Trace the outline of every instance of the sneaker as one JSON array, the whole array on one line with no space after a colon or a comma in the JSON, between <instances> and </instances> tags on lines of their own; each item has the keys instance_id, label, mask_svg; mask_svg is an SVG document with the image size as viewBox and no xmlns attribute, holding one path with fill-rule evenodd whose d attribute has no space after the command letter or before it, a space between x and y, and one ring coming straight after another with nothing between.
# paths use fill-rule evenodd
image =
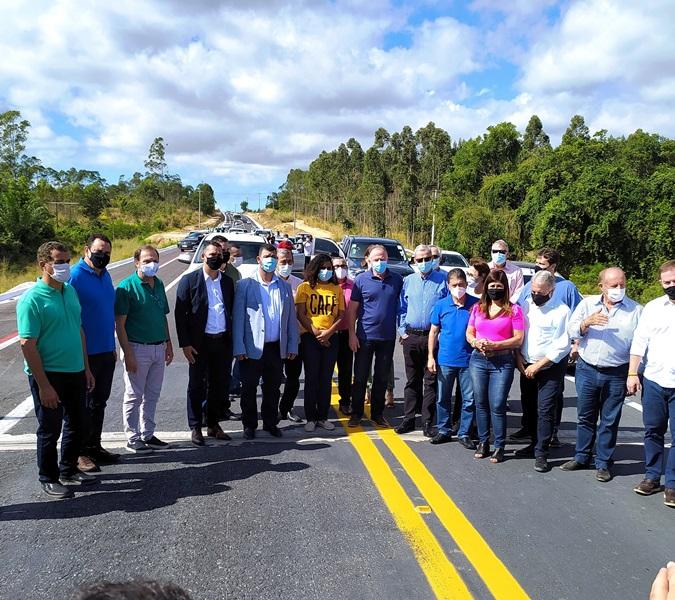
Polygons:
<instances>
[{"instance_id":1,"label":"sneaker","mask_svg":"<svg viewBox=\"0 0 675 600\"><path fill-rule=\"evenodd\" d=\"M153 435L152 437L147 440L143 440L146 445L152 448L156 448L160 449L165 448L169 446L169 444L165 442L160 440Z\"/></svg>"},{"instance_id":2,"label":"sneaker","mask_svg":"<svg viewBox=\"0 0 675 600\"><path fill-rule=\"evenodd\" d=\"M580 463L575 460L570 460L561 465L560 469L564 471L574 471L578 470L587 469L588 465Z\"/></svg>"},{"instance_id":3,"label":"sneaker","mask_svg":"<svg viewBox=\"0 0 675 600\"><path fill-rule=\"evenodd\" d=\"M377 416L379 417L371 418L371 422L377 427L384 428L391 428L390 424L384 416Z\"/></svg>"},{"instance_id":4,"label":"sneaker","mask_svg":"<svg viewBox=\"0 0 675 600\"><path fill-rule=\"evenodd\" d=\"M304 426L304 430L309 433L314 432L316 428L316 423L313 421L308 421Z\"/></svg>"},{"instance_id":5,"label":"sneaker","mask_svg":"<svg viewBox=\"0 0 675 600\"><path fill-rule=\"evenodd\" d=\"M79 471L69 476L61 476L58 481L63 485L89 485L93 484L97 482L97 478L95 476Z\"/></svg>"},{"instance_id":6,"label":"sneaker","mask_svg":"<svg viewBox=\"0 0 675 600\"><path fill-rule=\"evenodd\" d=\"M129 442L126 444L126 448L129 452L136 453L147 453L152 452L152 449L141 440L137 440L133 442Z\"/></svg>"},{"instance_id":7,"label":"sneaker","mask_svg":"<svg viewBox=\"0 0 675 600\"><path fill-rule=\"evenodd\" d=\"M82 455L78 457L77 466L78 469L83 472L100 472L101 470L92 459L87 456Z\"/></svg>"},{"instance_id":8,"label":"sneaker","mask_svg":"<svg viewBox=\"0 0 675 600\"><path fill-rule=\"evenodd\" d=\"M675 488L665 488L664 495L664 504L669 507L675 508Z\"/></svg>"},{"instance_id":9,"label":"sneaker","mask_svg":"<svg viewBox=\"0 0 675 600\"><path fill-rule=\"evenodd\" d=\"M607 469L597 469L596 474L596 479L601 482L605 483L611 481L612 477L611 472Z\"/></svg>"},{"instance_id":10,"label":"sneaker","mask_svg":"<svg viewBox=\"0 0 675 600\"><path fill-rule=\"evenodd\" d=\"M361 422L362 417L352 414L348 422L347 426L351 428L354 428L359 426Z\"/></svg>"},{"instance_id":11,"label":"sneaker","mask_svg":"<svg viewBox=\"0 0 675 600\"><path fill-rule=\"evenodd\" d=\"M43 492L47 495L51 497L59 499L64 499L71 498L75 495L72 490L58 482L42 482L41 485Z\"/></svg>"},{"instance_id":12,"label":"sneaker","mask_svg":"<svg viewBox=\"0 0 675 600\"><path fill-rule=\"evenodd\" d=\"M335 429L335 425L331 422L327 420L322 420L324 421L319 421L317 422L317 426L322 428L328 431L331 431Z\"/></svg>"},{"instance_id":13,"label":"sneaker","mask_svg":"<svg viewBox=\"0 0 675 600\"><path fill-rule=\"evenodd\" d=\"M543 473L549 471L548 463L546 457L540 456L541 457L536 457L535 461L534 466L535 471Z\"/></svg>"},{"instance_id":14,"label":"sneaker","mask_svg":"<svg viewBox=\"0 0 675 600\"><path fill-rule=\"evenodd\" d=\"M647 496L651 495L660 491L661 489L660 481L651 479L645 478L637 485L632 490L640 495Z\"/></svg>"}]
</instances>

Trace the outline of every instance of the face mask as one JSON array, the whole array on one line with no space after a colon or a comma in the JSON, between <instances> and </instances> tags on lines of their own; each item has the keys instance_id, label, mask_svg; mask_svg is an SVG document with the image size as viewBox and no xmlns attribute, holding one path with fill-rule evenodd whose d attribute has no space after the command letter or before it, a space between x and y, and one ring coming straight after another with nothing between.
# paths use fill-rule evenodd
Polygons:
<instances>
[{"instance_id":1,"label":"face mask","mask_svg":"<svg viewBox=\"0 0 675 600\"><path fill-rule=\"evenodd\" d=\"M383 260L379 260L377 261L372 261L372 267L373 271L379 274L383 274L387 269L387 261Z\"/></svg>"},{"instance_id":2,"label":"face mask","mask_svg":"<svg viewBox=\"0 0 675 600\"><path fill-rule=\"evenodd\" d=\"M159 262L150 262L152 263L142 264L139 267L142 274L147 277L154 277L157 273L159 269Z\"/></svg>"},{"instance_id":3,"label":"face mask","mask_svg":"<svg viewBox=\"0 0 675 600\"><path fill-rule=\"evenodd\" d=\"M493 300L502 300L505 296L505 290L502 288L489 288L487 291L488 296Z\"/></svg>"},{"instance_id":4,"label":"face mask","mask_svg":"<svg viewBox=\"0 0 675 600\"><path fill-rule=\"evenodd\" d=\"M206 258L205 262L210 269L215 270L219 270L223 263L223 258L219 255L214 256Z\"/></svg>"},{"instance_id":5,"label":"face mask","mask_svg":"<svg viewBox=\"0 0 675 600\"><path fill-rule=\"evenodd\" d=\"M333 275L333 270L331 269L320 269L319 273L319 277L320 281L325 282L327 282L332 279Z\"/></svg>"},{"instance_id":6,"label":"face mask","mask_svg":"<svg viewBox=\"0 0 675 600\"><path fill-rule=\"evenodd\" d=\"M541 266L537 265L536 264L533 268L534 273L535 273L539 272L544 269Z\"/></svg>"},{"instance_id":7,"label":"face mask","mask_svg":"<svg viewBox=\"0 0 675 600\"><path fill-rule=\"evenodd\" d=\"M223 263L227 264L230 260L230 255L229 251L224 251L223 254Z\"/></svg>"},{"instance_id":8,"label":"face mask","mask_svg":"<svg viewBox=\"0 0 675 600\"><path fill-rule=\"evenodd\" d=\"M450 287L450 291L453 297L460 299L464 297L466 293L466 288L464 287Z\"/></svg>"},{"instance_id":9,"label":"face mask","mask_svg":"<svg viewBox=\"0 0 675 600\"><path fill-rule=\"evenodd\" d=\"M342 280L346 278L347 276L347 269L343 267L337 267L335 270L336 278L337 276L338 280Z\"/></svg>"},{"instance_id":10,"label":"face mask","mask_svg":"<svg viewBox=\"0 0 675 600\"><path fill-rule=\"evenodd\" d=\"M110 260L110 255L103 252L96 252L90 254L90 260L95 268L99 269L103 269L109 264Z\"/></svg>"},{"instance_id":11,"label":"face mask","mask_svg":"<svg viewBox=\"0 0 675 600\"><path fill-rule=\"evenodd\" d=\"M440 264L440 257L438 258L432 259L431 264L431 269L429 270L434 270L438 268Z\"/></svg>"},{"instance_id":12,"label":"face mask","mask_svg":"<svg viewBox=\"0 0 675 600\"><path fill-rule=\"evenodd\" d=\"M294 266L289 264L285 264L278 267L278 271L279 275L285 278L289 277L292 271L292 266Z\"/></svg>"},{"instance_id":13,"label":"face mask","mask_svg":"<svg viewBox=\"0 0 675 600\"><path fill-rule=\"evenodd\" d=\"M266 257L261 259L261 264L263 271L269 273L273 272L276 268L277 264L277 259L273 257Z\"/></svg>"},{"instance_id":14,"label":"face mask","mask_svg":"<svg viewBox=\"0 0 675 600\"><path fill-rule=\"evenodd\" d=\"M665 292L669 299L675 301L675 285L669 287L664 289Z\"/></svg>"},{"instance_id":15,"label":"face mask","mask_svg":"<svg viewBox=\"0 0 675 600\"><path fill-rule=\"evenodd\" d=\"M243 264L243 257L239 256L232 258L232 262L233 266L238 267Z\"/></svg>"},{"instance_id":16,"label":"face mask","mask_svg":"<svg viewBox=\"0 0 675 600\"><path fill-rule=\"evenodd\" d=\"M470 288L474 288L477 286L477 282L475 278L470 276L468 276L467 279L467 286Z\"/></svg>"},{"instance_id":17,"label":"face mask","mask_svg":"<svg viewBox=\"0 0 675 600\"><path fill-rule=\"evenodd\" d=\"M52 264L53 271L50 275L54 280L58 282L63 283L67 282L70 278L70 266L67 262L63 264Z\"/></svg>"},{"instance_id":18,"label":"face mask","mask_svg":"<svg viewBox=\"0 0 675 600\"><path fill-rule=\"evenodd\" d=\"M424 262L420 263L416 263L417 269L418 269L420 273L425 274L429 273L433 268L433 260L425 260Z\"/></svg>"},{"instance_id":19,"label":"face mask","mask_svg":"<svg viewBox=\"0 0 675 600\"><path fill-rule=\"evenodd\" d=\"M624 299L625 295L625 288L609 288L606 293L607 297L612 303L616 303L620 302Z\"/></svg>"},{"instance_id":20,"label":"face mask","mask_svg":"<svg viewBox=\"0 0 675 600\"><path fill-rule=\"evenodd\" d=\"M495 252L497 253L492 253L494 263L500 266L505 264L506 262L506 253L500 252Z\"/></svg>"},{"instance_id":21,"label":"face mask","mask_svg":"<svg viewBox=\"0 0 675 600\"><path fill-rule=\"evenodd\" d=\"M550 298L548 294L544 294L536 293L532 292L531 296L533 303L537 306L541 306L547 302Z\"/></svg>"}]
</instances>

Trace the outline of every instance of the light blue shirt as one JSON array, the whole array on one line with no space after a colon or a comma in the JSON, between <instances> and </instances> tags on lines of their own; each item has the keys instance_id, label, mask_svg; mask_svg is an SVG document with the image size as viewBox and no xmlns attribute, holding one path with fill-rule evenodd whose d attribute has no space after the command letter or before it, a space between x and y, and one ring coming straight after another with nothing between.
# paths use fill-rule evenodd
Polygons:
<instances>
[{"instance_id":1,"label":"light blue shirt","mask_svg":"<svg viewBox=\"0 0 675 600\"><path fill-rule=\"evenodd\" d=\"M621 303L615 304L610 311L604 304L602 295L595 295L584 298L575 310L569 322L568 331L571 338L579 340L579 355L584 362L597 367L614 367L628 364L630 357L630 350L635 330L642 312L642 306L625 296ZM599 310L608 317L609 321L607 325L601 326L595 325L588 328L585 335L581 336L580 329L581 322Z\"/></svg>"},{"instance_id":2,"label":"light blue shirt","mask_svg":"<svg viewBox=\"0 0 675 600\"><path fill-rule=\"evenodd\" d=\"M443 271L433 271L424 278L418 272L405 277L400 295L399 324L398 331L401 336L406 335L406 328L425 330L431 329L431 315L433 308L437 301L447 296L448 292L447 283L447 274Z\"/></svg>"},{"instance_id":3,"label":"light blue shirt","mask_svg":"<svg viewBox=\"0 0 675 600\"><path fill-rule=\"evenodd\" d=\"M565 279L561 280L557 279L553 294L551 299L563 303L573 312L581 301L582 297L577 288L571 281ZM531 279L524 287L518 300L518 304L523 308L526 301L531 298L531 287L532 283Z\"/></svg>"},{"instance_id":4,"label":"light blue shirt","mask_svg":"<svg viewBox=\"0 0 675 600\"><path fill-rule=\"evenodd\" d=\"M275 274L270 283L264 282L260 277L259 272L256 272L255 279L259 282L265 325L264 343L276 342L280 340L281 317L281 300L278 282L279 278Z\"/></svg>"}]
</instances>

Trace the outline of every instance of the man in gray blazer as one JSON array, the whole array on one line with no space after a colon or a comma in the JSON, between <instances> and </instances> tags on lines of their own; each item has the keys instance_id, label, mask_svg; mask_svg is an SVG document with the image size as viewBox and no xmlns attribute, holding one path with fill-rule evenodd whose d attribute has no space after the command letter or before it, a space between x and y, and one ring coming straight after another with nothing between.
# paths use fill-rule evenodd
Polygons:
<instances>
[{"instance_id":1,"label":"man in gray blazer","mask_svg":"<svg viewBox=\"0 0 675 600\"><path fill-rule=\"evenodd\" d=\"M263 374L261 415L264 429L276 438L282 435L277 423L283 363L283 359L292 359L297 355L299 335L292 290L290 285L275 274L277 263L277 250L273 245L265 244L260 247L257 259L258 269L253 276L241 280L237 283L233 312L233 354L239 360L242 386L241 401L242 417L245 439L253 439L258 424L256 398L258 384Z\"/></svg>"}]
</instances>

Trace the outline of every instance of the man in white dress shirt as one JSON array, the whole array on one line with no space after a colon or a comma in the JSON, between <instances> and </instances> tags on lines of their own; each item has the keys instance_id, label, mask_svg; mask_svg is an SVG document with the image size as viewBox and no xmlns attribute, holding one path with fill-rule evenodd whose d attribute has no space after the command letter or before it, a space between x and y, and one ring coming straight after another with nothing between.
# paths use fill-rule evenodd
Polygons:
<instances>
[{"instance_id":1,"label":"man in white dress shirt","mask_svg":"<svg viewBox=\"0 0 675 600\"><path fill-rule=\"evenodd\" d=\"M645 477L633 490L640 495L650 495L661 490L660 480L664 470L665 455L664 438L670 422L671 438L675 431L675 352L673 343L675 339L675 260L670 260L660 267L660 282L666 293L645 306L634 336L630 351L630 362L627 383L628 394L635 394L641 386L638 376L638 367L646 355L647 359L642 386L643 421L645 428L645 439L644 443L646 470ZM671 447L665 467L665 481L664 504L675 509L675 450Z\"/></svg>"},{"instance_id":2,"label":"man in white dress shirt","mask_svg":"<svg viewBox=\"0 0 675 600\"><path fill-rule=\"evenodd\" d=\"M508 260L509 250L507 243L503 240L496 240L491 247L491 253L492 261L487 264L492 269L503 270L507 277L509 285L509 294L511 303L517 303L524 285L524 277L521 269Z\"/></svg>"}]
</instances>

